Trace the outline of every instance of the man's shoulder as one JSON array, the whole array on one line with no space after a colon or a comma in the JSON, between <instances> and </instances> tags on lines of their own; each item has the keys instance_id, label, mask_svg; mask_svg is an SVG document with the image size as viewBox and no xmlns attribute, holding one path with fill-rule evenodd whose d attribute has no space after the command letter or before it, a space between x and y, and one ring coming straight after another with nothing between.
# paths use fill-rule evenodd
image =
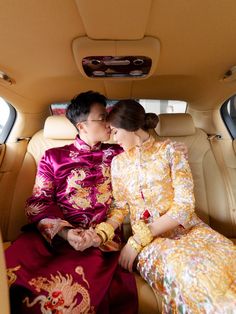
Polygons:
<instances>
[{"instance_id":1,"label":"man's shoulder","mask_svg":"<svg viewBox=\"0 0 236 314\"><path fill-rule=\"evenodd\" d=\"M63 146L55 147L50 148L45 151L45 155L48 156L54 156L64 154L69 151L74 150L74 144L72 143L73 144L68 144Z\"/></svg>"}]
</instances>

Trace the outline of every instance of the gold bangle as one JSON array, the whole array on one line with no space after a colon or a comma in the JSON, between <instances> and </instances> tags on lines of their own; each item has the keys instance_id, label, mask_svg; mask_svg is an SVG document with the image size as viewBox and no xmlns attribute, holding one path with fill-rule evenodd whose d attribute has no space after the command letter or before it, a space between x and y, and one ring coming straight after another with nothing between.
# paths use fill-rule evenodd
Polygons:
<instances>
[{"instance_id":1,"label":"gold bangle","mask_svg":"<svg viewBox=\"0 0 236 314\"><path fill-rule=\"evenodd\" d=\"M107 241L111 241L113 239L114 235L114 230L113 226L108 223L103 222L99 224L98 224L95 229L95 230L97 233L104 232L107 238L106 242Z\"/></svg>"},{"instance_id":2,"label":"gold bangle","mask_svg":"<svg viewBox=\"0 0 236 314\"><path fill-rule=\"evenodd\" d=\"M133 237L130 237L127 242L133 249L139 253L141 252L142 248L142 246L135 241Z\"/></svg>"},{"instance_id":3,"label":"gold bangle","mask_svg":"<svg viewBox=\"0 0 236 314\"><path fill-rule=\"evenodd\" d=\"M105 232L101 230L97 230L96 232L99 237L101 238L102 242L102 244L106 242L107 240L107 236Z\"/></svg>"},{"instance_id":4,"label":"gold bangle","mask_svg":"<svg viewBox=\"0 0 236 314\"><path fill-rule=\"evenodd\" d=\"M132 228L133 230L135 235L137 235L140 240L142 246L144 247L148 244L153 240L153 236L147 224L146 225L144 221L140 221L135 224L134 224Z\"/></svg>"},{"instance_id":5,"label":"gold bangle","mask_svg":"<svg viewBox=\"0 0 236 314\"><path fill-rule=\"evenodd\" d=\"M97 235L100 239L101 240L101 244L99 245L103 245L106 241L105 242L103 236L99 233L97 233Z\"/></svg>"}]
</instances>

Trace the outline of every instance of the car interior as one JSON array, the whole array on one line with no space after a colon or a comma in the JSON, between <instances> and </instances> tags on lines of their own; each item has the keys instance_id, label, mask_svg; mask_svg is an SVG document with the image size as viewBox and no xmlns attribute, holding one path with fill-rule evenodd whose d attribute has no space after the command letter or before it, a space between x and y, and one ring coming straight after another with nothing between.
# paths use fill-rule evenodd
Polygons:
<instances>
[{"instance_id":1,"label":"car interior","mask_svg":"<svg viewBox=\"0 0 236 314\"><path fill-rule=\"evenodd\" d=\"M89 90L97 91L103 94L113 103L118 100L131 98L137 100L158 113L159 121L155 130L150 131L157 140L168 139L186 144L188 151L188 157L194 180L194 190L196 201L196 211L200 218L214 229L229 238L236 244L236 102L235 98L236 90L236 3L232 0L217 2L213 0L198 1L140 0L93 1L89 0L40 0L6 1L0 0L0 100L9 109L5 123L3 119L4 110L0 108L0 250L0 313L6 314L10 313L6 270L3 251L21 234L21 229L27 222L24 210L26 199L31 195L38 163L46 149L65 145L74 141L77 131L65 116L63 110L73 97L81 92ZM139 275L135 274L139 299L139 313L161 313L161 297L155 293ZM129 232L129 219L124 222L125 232ZM181 102L187 105L182 110ZM54 110L52 105L62 109Z\"/></svg>"}]
</instances>

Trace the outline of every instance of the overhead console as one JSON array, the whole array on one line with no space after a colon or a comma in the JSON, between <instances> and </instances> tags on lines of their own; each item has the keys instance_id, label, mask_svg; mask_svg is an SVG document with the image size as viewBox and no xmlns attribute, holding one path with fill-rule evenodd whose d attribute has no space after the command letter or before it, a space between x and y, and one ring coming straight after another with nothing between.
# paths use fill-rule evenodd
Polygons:
<instances>
[{"instance_id":1,"label":"overhead console","mask_svg":"<svg viewBox=\"0 0 236 314\"><path fill-rule=\"evenodd\" d=\"M160 54L160 43L158 39L151 37L145 37L139 40L98 40L90 39L87 37L79 37L74 40L72 46L75 61L79 70L82 74L84 76L97 79L102 78L112 78L116 79L123 78L132 79L145 78L150 76L155 72Z\"/></svg>"}]
</instances>

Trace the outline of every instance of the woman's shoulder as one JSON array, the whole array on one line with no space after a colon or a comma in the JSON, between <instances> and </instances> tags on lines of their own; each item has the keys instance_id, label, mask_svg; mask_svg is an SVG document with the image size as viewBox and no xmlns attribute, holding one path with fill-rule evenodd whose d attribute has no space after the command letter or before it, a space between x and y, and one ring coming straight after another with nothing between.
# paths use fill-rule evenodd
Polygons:
<instances>
[{"instance_id":1,"label":"woman's shoulder","mask_svg":"<svg viewBox=\"0 0 236 314\"><path fill-rule=\"evenodd\" d=\"M164 151L162 152L172 149L174 149L174 142L169 139L161 141L155 141L154 146L158 151Z\"/></svg>"},{"instance_id":2,"label":"woman's shoulder","mask_svg":"<svg viewBox=\"0 0 236 314\"><path fill-rule=\"evenodd\" d=\"M175 147L174 142L169 139L161 141L156 141L154 145L155 154L156 153L160 154L164 157L168 159L171 158L171 157L176 151Z\"/></svg>"},{"instance_id":3,"label":"woman's shoulder","mask_svg":"<svg viewBox=\"0 0 236 314\"><path fill-rule=\"evenodd\" d=\"M123 150L121 153L113 157L112 162L111 164L113 168L115 167L119 167L123 165L123 162L124 164L126 159L125 157L125 153Z\"/></svg>"}]
</instances>

